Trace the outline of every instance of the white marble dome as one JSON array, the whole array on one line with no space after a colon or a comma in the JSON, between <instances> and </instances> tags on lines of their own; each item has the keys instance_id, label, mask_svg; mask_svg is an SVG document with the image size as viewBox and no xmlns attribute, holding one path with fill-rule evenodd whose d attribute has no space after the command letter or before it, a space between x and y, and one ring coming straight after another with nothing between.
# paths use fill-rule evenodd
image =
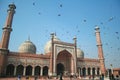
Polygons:
<instances>
[{"instance_id":1,"label":"white marble dome","mask_svg":"<svg viewBox=\"0 0 120 80\"><path fill-rule=\"evenodd\" d=\"M23 42L20 46L18 50L19 50L20 53L31 53L35 54L36 52L36 47L30 40L26 40L28 41Z\"/></svg>"},{"instance_id":2,"label":"white marble dome","mask_svg":"<svg viewBox=\"0 0 120 80\"><path fill-rule=\"evenodd\" d=\"M46 44L44 48L44 52L47 53L51 52L51 48L52 44L50 39ZM60 41L59 37L58 39L56 35L54 35L54 39L52 40L56 41Z\"/></svg>"},{"instance_id":3,"label":"white marble dome","mask_svg":"<svg viewBox=\"0 0 120 80\"><path fill-rule=\"evenodd\" d=\"M84 52L79 48L77 48L77 58L84 58Z\"/></svg>"}]
</instances>

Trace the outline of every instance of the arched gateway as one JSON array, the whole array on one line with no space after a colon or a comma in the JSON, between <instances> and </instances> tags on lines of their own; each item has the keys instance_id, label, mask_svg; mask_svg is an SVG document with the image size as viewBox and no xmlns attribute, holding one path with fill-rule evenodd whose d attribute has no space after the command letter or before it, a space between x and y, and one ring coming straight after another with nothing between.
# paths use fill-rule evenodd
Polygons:
<instances>
[{"instance_id":1,"label":"arched gateway","mask_svg":"<svg viewBox=\"0 0 120 80\"><path fill-rule=\"evenodd\" d=\"M66 74L71 73L71 67L74 65L71 65L71 63L72 55L66 50L62 50L64 51L59 52L57 56L57 69L56 67L57 71L57 75L61 74L59 73Z\"/></svg>"}]
</instances>

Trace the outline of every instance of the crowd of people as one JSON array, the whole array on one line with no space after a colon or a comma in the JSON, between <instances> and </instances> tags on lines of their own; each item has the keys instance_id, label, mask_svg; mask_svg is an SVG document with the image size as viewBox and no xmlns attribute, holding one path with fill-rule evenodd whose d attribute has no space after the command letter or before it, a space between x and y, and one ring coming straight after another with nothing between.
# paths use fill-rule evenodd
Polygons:
<instances>
[{"instance_id":1,"label":"crowd of people","mask_svg":"<svg viewBox=\"0 0 120 80\"><path fill-rule=\"evenodd\" d=\"M120 75L117 75L115 76L112 74L108 76L107 77L102 74L103 75L97 76L93 75L89 76L85 77L87 76L79 76L79 77L75 75L71 75L69 76L70 80L72 80L73 78L76 79L74 78L78 79L77 78L81 79L85 79L85 78L89 80L120 80ZM56 79L63 80L64 80L63 74L60 74L59 77L57 75ZM21 80L21 76L19 74L18 76L18 80ZM26 80L30 80L30 77L28 76L27 75ZM39 78L36 76L35 75L34 80L37 80ZM50 79L49 75L48 78L47 76L48 80Z\"/></svg>"}]
</instances>

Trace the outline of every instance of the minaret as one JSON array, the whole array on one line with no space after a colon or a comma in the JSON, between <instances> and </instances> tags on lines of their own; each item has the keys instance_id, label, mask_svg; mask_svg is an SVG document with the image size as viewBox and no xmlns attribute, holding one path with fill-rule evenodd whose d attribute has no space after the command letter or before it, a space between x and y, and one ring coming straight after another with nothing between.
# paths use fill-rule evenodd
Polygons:
<instances>
[{"instance_id":1,"label":"minaret","mask_svg":"<svg viewBox=\"0 0 120 80\"><path fill-rule=\"evenodd\" d=\"M8 14L7 19L3 29L2 38L0 44L0 76L3 76L5 73L5 69L7 58L6 58L8 53L9 53L8 47L9 43L10 34L12 30L11 26L12 28L12 22L16 7L14 4L10 4L9 7L8 12L7 10Z\"/></svg>"},{"instance_id":2,"label":"minaret","mask_svg":"<svg viewBox=\"0 0 120 80\"><path fill-rule=\"evenodd\" d=\"M101 73L102 74L106 75L106 71L105 67L104 58L102 46L101 38L100 37L100 33L99 29L101 29L97 26L96 25L95 30L96 38L98 50L98 55L100 63L100 67Z\"/></svg>"},{"instance_id":3,"label":"minaret","mask_svg":"<svg viewBox=\"0 0 120 80\"><path fill-rule=\"evenodd\" d=\"M1 46L0 48L7 50L8 50L9 41L11 30L12 32L12 27L11 29L12 25L12 22L15 11L16 7L14 4L10 4L9 7L8 11L7 9L8 14L5 25L3 29L3 32L1 41L0 45L1 43L0 47Z\"/></svg>"}]
</instances>

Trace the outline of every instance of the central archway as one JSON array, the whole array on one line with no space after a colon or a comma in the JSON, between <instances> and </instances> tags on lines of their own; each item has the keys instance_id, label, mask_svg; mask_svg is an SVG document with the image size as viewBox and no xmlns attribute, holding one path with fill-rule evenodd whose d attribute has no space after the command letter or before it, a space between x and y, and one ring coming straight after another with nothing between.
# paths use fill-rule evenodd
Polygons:
<instances>
[{"instance_id":1,"label":"central archway","mask_svg":"<svg viewBox=\"0 0 120 80\"><path fill-rule=\"evenodd\" d=\"M63 74L64 72L64 65L62 63L58 63L57 66L57 75L60 75L60 73Z\"/></svg>"},{"instance_id":2,"label":"central archway","mask_svg":"<svg viewBox=\"0 0 120 80\"><path fill-rule=\"evenodd\" d=\"M60 52L59 52L57 56L57 62L56 69L57 67L56 71L57 69L57 75L59 75L61 73L67 75L65 74L71 73L72 68L71 70L72 66L75 66L71 64L73 63L71 63L72 58L72 54L67 51L68 50L64 50Z\"/></svg>"}]
</instances>

